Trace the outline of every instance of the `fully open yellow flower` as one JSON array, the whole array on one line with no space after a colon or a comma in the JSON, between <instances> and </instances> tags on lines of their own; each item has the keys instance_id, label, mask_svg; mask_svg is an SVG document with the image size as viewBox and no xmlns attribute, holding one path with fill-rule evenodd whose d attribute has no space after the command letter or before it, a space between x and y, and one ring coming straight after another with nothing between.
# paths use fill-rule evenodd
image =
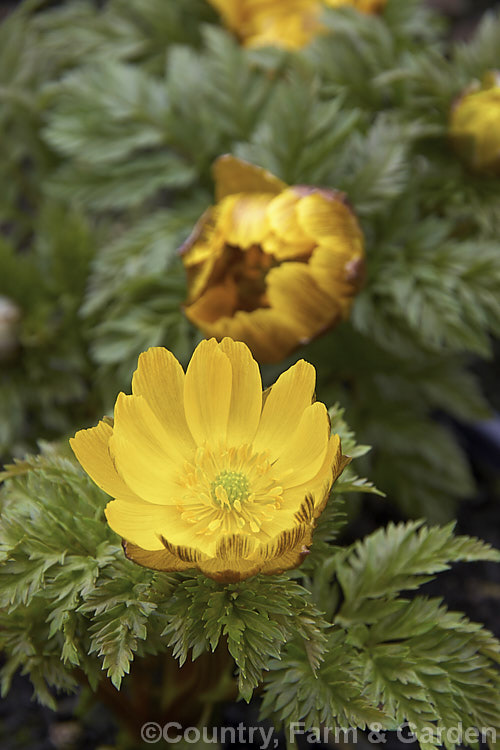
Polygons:
<instances>
[{"instance_id":1,"label":"fully open yellow flower","mask_svg":"<svg viewBox=\"0 0 500 750\"><path fill-rule=\"evenodd\" d=\"M483 78L482 84L473 85L469 90L456 101L451 111L449 132L456 149L468 165L479 172L500 175L500 72L488 72Z\"/></svg>"},{"instance_id":2,"label":"fully open yellow flower","mask_svg":"<svg viewBox=\"0 0 500 750\"><path fill-rule=\"evenodd\" d=\"M245 345L227 338L219 344L214 339L200 342L185 373L171 352L161 347L153 348L142 354L132 382L132 395L118 395L113 426L103 421L96 427L78 432L70 442L81 465L98 486L114 498L104 510L110 527L124 538L127 557L140 564L157 570L176 571L197 567L209 577L226 582L241 580L260 572L270 574L297 566L308 551L316 519L325 507L332 484L349 460L342 453L338 435L331 436L328 412L322 403L314 402L315 368L302 360L280 376L274 385L263 394L259 368Z\"/></svg>"},{"instance_id":3,"label":"fully open yellow flower","mask_svg":"<svg viewBox=\"0 0 500 750\"><path fill-rule=\"evenodd\" d=\"M291 49L303 48L323 29L320 20L321 12L325 6L335 7L344 6L351 6L363 12L372 13L379 11L385 4L387 0L207 0L220 13L226 26L238 35L247 47L276 46Z\"/></svg>"},{"instance_id":4,"label":"fully open yellow flower","mask_svg":"<svg viewBox=\"0 0 500 750\"><path fill-rule=\"evenodd\" d=\"M364 265L363 237L355 216L341 192L302 185L290 187L263 169L226 155L218 159L214 166L217 204L205 213L181 250L188 276L188 298L185 310L187 317L208 336L222 339L225 335L246 343L260 362L279 362L300 344L310 340L348 316L353 298L361 283Z\"/></svg>"}]
</instances>

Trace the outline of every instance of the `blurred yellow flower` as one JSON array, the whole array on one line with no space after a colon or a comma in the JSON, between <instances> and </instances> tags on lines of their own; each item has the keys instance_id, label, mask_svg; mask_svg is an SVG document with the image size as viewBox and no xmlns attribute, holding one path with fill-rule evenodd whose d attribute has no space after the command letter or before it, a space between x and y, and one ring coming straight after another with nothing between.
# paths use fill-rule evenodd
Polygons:
<instances>
[{"instance_id":1,"label":"blurred yellow flower","mask_svg":"<svg viewBox=\"0 0 500 750\"><path fill-rule=\"evenodd\" d=\"M132 382L132 395L118 395L113 426L102 420L97 427L79 431L70 442L77 459L96 484L114 498L104 510L110 527L123 538L128 558L149 568L168 571L198 568L207 576L225 582L237 581L259 573L274 574L299 565L309 548L316 519L325 507L333 481L339 476L349 459L342 455L339 436L330 434L330 421L324 404L314 401L315 367L301 360L281 375L272 387L263 393L259 367L244 344L226 338L219 344L213 339L199 343L185 374L172 353L159 346L141 354Z\"/></svg>"},{"instance_id":2,"label":"blurred yellow flower","mask_svg":"<svg viewBox=\"0 0 500 750\"><path fill-rule=\"evenodd\" d=\"M219 12L226 26L238 35L244 44L249 47L269 46L276 46L292 49L300 48L306 45L320 30L319 18L321 10L321 3L316 0L209 0L210 4Z\"/></svg>"},{"instance_id":3,"label":"blurred yellow flower","mask_svg":"<svg viewBox=\"0 0 500 750\"><path fill-rule=\"evenodd\" d=\"M472 169L482 172L500 175L500 72L491 71L484 76L481 84L476 84L470 87L453 105L450 117L450 136L458 152Z\"/></svg>"},{"instance_id":4,"label":"blurred yellow flower","mask_svg":"<svg viewBox=\"0 0 500 750\"><path fill-rule=\"evenodd\" d=\"M226 336L246 342L259 362L276 362L288 355L300 344L308 341L348 316L353 298L361 283L364 265L363 237L355 216L341 192L302 185L290 187L262 169L228 155L218 158L214 166L217 204L204 214L181 250L188 277L188 298L185 310L187 317L207 335L220 339Z\"/></svg>"},{"instance_id":5,"label":"blurred yellow flower","mask_svg":"<svg viewBox=\"0 0 500 750\"><path fill-rule=\"evenodd\" d=\"M324 7L351 6L363 12L370 13L377 12L386 4L386 0L207 0L219 12L226 26L238 35L246 47L256 47L269 45L292 49L302 48L316 35L321 31L320 16Z\"/></svg>"},{"instance_id":6,"label":"blurred yellow flower","mask_svg":"<svg viewBox=\"0 0 500 750\"><path fill-rule=\"evenodd\" d=\"M385 6L388 0L323 0L324 4L329 7L335 7L350 6L361 12L371 14L380 12Z\"/></svg>"}]
</instances>

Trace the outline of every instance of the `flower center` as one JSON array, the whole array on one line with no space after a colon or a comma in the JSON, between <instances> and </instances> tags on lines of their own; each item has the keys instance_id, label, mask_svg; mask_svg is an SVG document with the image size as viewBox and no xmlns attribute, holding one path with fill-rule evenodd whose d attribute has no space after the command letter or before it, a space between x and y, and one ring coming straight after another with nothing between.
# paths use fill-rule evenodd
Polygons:
<instances>
[{"instance_id":1,"label":"flower center","mask_svg":"<svg viewBox=\"0 0 500 750\"><path fill-rule=\"evenodd\" d=\"M266 453L253 453L251 445L244 445L237 447L212 449L207 446L199 448L193 463L185 464L180 482L186 490L179 508L182 520L190 525L192 531L201 540L205 537L211 550L220 535L239 533L250 534L262 534L265 540L271 536L265 529L283 503L283 488L275 477Z\"/></svg>"},{"instance_id":2,"label":"flower center","mask_svg":"<svg viewBox=\"0 0 500 750\"><path fill-rule=\"evenodd\" d=\"M250 486L247 478L243 473L229 470L224 470L219 473L210 485L211 496L213 501L222 507L231 507L235 506L237 509L241 509L241 503L247 499L250 493Z\"/></svg>"},{"instance_id":3,"label":"flower center","mask_svg":"<svg viewBox=\"0 0 500 750\"><path fill-rule=\"evenodd\" d=\"M227 246L228 262L226 273L233 279L237 292L236 309L250 312L260 307L269 307L266 294L266 278L268 271L277 263L272 256L263 252L256 244L245 250L232 246Z\"/></svg>"}]
</instances>

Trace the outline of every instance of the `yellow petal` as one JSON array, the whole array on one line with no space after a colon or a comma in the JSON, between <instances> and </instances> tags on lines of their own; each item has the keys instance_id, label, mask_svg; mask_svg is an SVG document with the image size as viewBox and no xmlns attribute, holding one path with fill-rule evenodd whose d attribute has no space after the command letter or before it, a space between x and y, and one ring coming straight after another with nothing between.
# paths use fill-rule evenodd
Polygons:
<instances>
[{"instance_id":1,"label":"yellow petal","mask_svg":"<svg viewBox=\"0 0 500 750\"><path fill-rule=\"evenodd\" d=\"M313 478L318 472L322 466L327 449L330 431L330 421L325 405L317 401L305 409L298 425L290 438L285 442L283 450L273 466L273 470L286 488L302 484Z\"/></svg>"},{"instance_id":2,"label":"yellow petal","mask_svg":"<svg viewBox=\"0 0 500 750\"><path fill-rule=\"evenodd\" d=\"M172 505L162 505L142 502L137 504L136 511L121 504L116 509L116 531L129 540L137 543L145 549L160 549L158 542L172 553L192 562L214 554L217 545L218 535L207 535L206 532L209 522L205 508L201 505L194 507L184 502L186 488L182 488L176 504ZM144 521L140 529L142 534L140 539L134 536L133 516L134 512L140 526L140 516L144 513ZM152 539L156 539L156 546L151 546ZM126 512L128 516L128 527L124 526L127 521ZM196 519L198 512L201 517ZM185 516L191 516L190 520Z\"/></svg>"},{"instance_id":3,"label":"yellow petal","mask_svg":"<svg viewBox=\"0 0 500 750\"><path fill-rule=\"evenodd\" d=\"M193 230L191 234L179 249L180 254L187 273L189 294L188 303L196 299L213 279L218 279L225 262L225 237L220 224L220 209L218 205L206 210Z\"/></svg>"},{"instance_id":4,"label":"yellow petal","mask_svg":"<svg viewBox=\"0 0 500 750\"><path fill-rule=\"evenodd\" d=\"M235 194L224 199L220 205L220 217L221 225L224 229L227 244L246 249L253 245L259 245L268 232L269 225L266 210L272 197L270 194L252 193L250 194Z\"/></svg>"},{"instance_id":5,"label":"yellow petal","mask_svg":"<svg viewBox=\"0 0 500 750\"><path fill-rule=\"evenodd\" d=\"M115 532L128 541L148 550L163 550L164 546L160 538L168 528L170 521L170 508L141 501L130 502L119 499L109 503L105 510L105 515L109 525Z\"/></svg>"},{"instance_id":6,"label":"yellow petal","mask_svg":"<svg viewBox=\"0 0 500 750\"><path fill-rule=\"evenodd\" d=\"M256 549L258 545L254 538L241 534L222 535L218 543L215 556L201 561L198 565L204 574L220 582L236 582L247 578L259 572L262 562L255 559Z\"/></svg>"},{"instance_id":7,"label":"yellow petal","mask_svg":"<svg viewBox=\"0 0 500 750\"><path fill-rule=\"evenodd\" d=\"M242 534L229 534L221 537L218 543L216 553L216 557L224 561L231 561L250 558L258 545L255 538Z\"/></svg>"},{"instance_id":8,"label":"yellow petal","mask_svg":"<svg viewBox=\"0 0 500 750\"><path fill-rule=\"evenodd\" d=\"M184 392L185 412L189 428L196 442L202 446L207 440L212 445L225 442L231 401L232 371L231 364L228 358L220 349L215 339L210 339L199 344L193 354L186 373Z\"/></svg>"},{"instance_id":9,"label":"yellow petal","mask_svg":"<svg viewBox=\"0 0 500 750\"><path fill-rule=\"evenodd\" d=\"M270 308L261 308L250 312L238 311L231 317L222 317L212 322L202 322L200 317L194 318L192 308L187 308L186 314L203 332L208 337L214 336L218 341L226 336L243 342L247 344L256 360L261 363L278 362L282 360L296 348L299 342L299 337L297 331L291 328L285 314Z\"/></svg>"},{"instance_id":10,"label":"yellow petal","mask_svg":"<svg viewBox=\"0 0 500 750\"><path fill-rule=\"evenodd\" d=\"M130 542L124 542L124 548L126 557L137 564L155 570L166 572L172 572L186 570L195 567L194 563L190 562L186 562L177 557L169 551L163 548L161 551L153 551L144 549Z\"/></svg>"},{"instance_id":11,"label":"yellow petal","mask_svg":"<svg viewBox=\"0 0 500 750\"><path fill-rule=\"evenodd\" d=\"M277 0L273 2L263 3L258 0L247 0L246 8L249 18L247 24L237 30L245 40L245 44L250 47L265 46L276 46L291 49L298 49L307 44L314 35L320 31L319 17L321 10L321 3L317 0L288 0L284 3Z\"/></svg>"},{"instance_id":12,"label":"yellow petal","mask_svg":"<svg viewBox=\"0 0 500 750\"><path fill-rule=\"evenodd\" d=\"M186 307L184 311L187 318L195 325L205 332L204 326L208 323L212 323L217 321L223 317L229 317L233 315L238 301L238 293L236 285L233 279L228 276L223 282L210 287L196 300L191 304Z\"/></svg>"},{"instance_id":13,"label":"yellow petal","mask_svg":"<svg viewBox=\"0 0 500 750\"><path fill-rule=\"evenodd\" d=\"M251 47L267 45L295 49L303 47L321 28L318 20L321 9L321 0L285 0L251 0L208 0L219 11L226 25L240 37L246 46Z\"/></svg>"},{"instance_id":14,"label":"yellow petal","mask_svg":"<svg viewBox=\"0 0 500 750\"><path fill-rule=\"evenodd\" d=\"M113 432L113 428L102 420L96 427L78 431L74 437L69 442L76 457L85 471L102 490L112 496L127 499L136 499L136 495L125 483L117 472L109 453L108 444Z\"/></svg>"},{"instance_id":15,"label":"yellow petal","mask_svg":"<svg viewBox=\"0 0 500 750\"><path fill-rule=\"evenodd\" d=\"M334 191L326 192L315 191L301 199L297 207L298 221L307 235L319 242L323 237L337 237L346 242L359 242L361 233L353 213L342 200L342 194Z\"/></svg>"},{"instance_id":16,"label":"yellow petal","mask_svg":"<svg viewBox=\"0 0 500 750\"><path fill-rule=\"evenodd\" d=\"M218 157L214 164L213 171L215 182L215 190L217 203L225 197L237 193L267 193L276 194L286 188L286 184L266 170L229 154Z\"/></svg>"},{"instance_id":17,"label":"yellow petal","mask_svg":"<svg viewBox=\"0 0 500 750\"><path fill-rule=\"evenodd\" d=\"M272 233L267 235L261 244L262 250L267 253L274 256L279 261L291 259L307 259L316 246L316 242L309 240L298 242L286 241Z\"/></svg>"},{"instance_id":18,"label":"yellow petal","mask_svg":"<svg viewBox=\"0 0 500 750\"><path fill-rule=\"evenodd\" d=\"M340 439L338 435L331 435L323 463L316 475L305 483L289 489L285 489L283 496L283 503L284 507L290 506L295 507L299 501L307 495L312 498L314 505L314 516L317 518L323 510L329 497L331 488L334 482L340 475L351 459L342 454Z\"/></svg>"},{"instance_id":19,"label":"yellow petal","mask_svg":"<svg viewBox=\"0 0 500 750\"><path fill-rule=\"evenodd\" d=\"M239 559L229 560L224 560L214 557L200 562L199 567L202 572L208 577L221 583L236 583L246 579L257 574L261 571L263 563L250 560Z\"/></svg>"},{"instance_id":20,"label":"yellow petal","mask_svg":"<svg viewBox=\"0 0 500 750\"><path fill-rule=\"evenodd\" d=\"M315 249L308 264L311 274L320 287L328 291L333 283L339 280L349 279L349 264L360 259L360 254L354 251L336 238L331 237L325 240Z\"/></svg>"},{"instance_id":21,"label":"yellow petal","mask_svg":"<svg viewBox=\"0 0 500 750\"><path fill-rule=\"evenodd\" d=\"M340 316L339 305L331 296L318 287L306 264L293 262L288 262L271 269L267 276L268 296L271 306L278 310L289 318L290 324L296 327L298 339L306 341L319 334L334 323Z\"/></svg>"},{"instance_id":22,"label":"yellow petal","mask_svg":"<svg viewBox=\"0 0 500 750\"><path fill-rule=\"evenodd\" d=\"M220 348L229 359L232 367L232 378L231 397L227 433L227 446L238 446L252 441L259 423L262 407L262 383L259 368L246 345L226 337L221 341Z\"/></svg>"},{"instance_id":23,"label":"yellow petal","mask_svg":"<svg viewBox=\"0 0 500 750\"><path fill-rule=\"evenodd\" d=\"M288 569L297 567L303 562L309 551L309 547L312 541L312 527L307 523L303 523L281 534L274 540L267 545L262 547L260 551L265 561L262 567L261 572L265 574L278 574Z\"/></svg>"},{"instance_id":24,"label":"yellow petal","mask_svg":"<svg viewBox=\"0 0 500 750\"><path fill-rule=\"evenodd\" d=\"M285 444L295 430L304 411L313 402L316 377L315 368L304 360L300 360L281 375L270 390L265 401L259 426L253 445L256 452L268 450L272 461L276 460L281 453Z\"/></svg>"},{"instance_id":25,"label":"yellow petal","mask_svg":"<svg viewBox=\"0 0 500 750\"><path fill-rule=\"evenodd\" d=\"M175 504L179 498L180 487L177 481L185 460L177 447L174 436L168 434L152 412L143 396L127 396L119 394L115 407L115 421L112 435L109 443L110 451L118 472L137 495L145 501L164 505Z\"/></svg>"},{"instance_id":26,"label":"yellow petal","mask_svg":"<svg viewBox=\"0 0 500 750\"><path fill-rule=\"evenodd\" d=\"M364 274L364 262L362 252L356 252L335 238L327 238L314 250L308 265L310 273L317 285L333 299L341 308L344 315L348 312L352 302L352 298L362 285Z\"/></svg>"},{"instance_id":27,"label":"yellow petal","mask_svg":"<svg viewBox=\"0 0 500 750\"><path fill-rule=\"evenodd\" d=\"M173 544L165 538L162 539L165 549L184 563L188 563L192 566L197 564L206 557L205 555L193 547Z\"/></svg>"},{"instance_id":28,"label":"yellow petal","mask_svg":"<svg viewBox=\"0 0 500 750\"><path fill-rule=\"evenodd\" d=\"M307 499L307 497L304 492L298 492L293 495L291 490L285 490L283 493L283 499L278 512L270 514L269 518L264 518L259 531L259 539L264 543L269 543L279 535L295 527L297 524L305 519L297 517ZM313 500L309 498L308 502L313 506Z\"/></svg>"},{"instance_id":29,"label":"yellow petal","mask_svg":"<svg viewBox=\"0 0 500 750\"><path fill-rule=\"evenodd\" d=\"M323 0L327 6L333 7L352 6L358 11L370 14L379 12L386 4L387 0Z\"/></svg>"},{"instance_id":30,"label":"yellow petal","mask_svg":"<svg viewBox=\"0 0 500 750\"><path fill-rule=\"evenodd\" d=\"M340 476L344 469L350 462L351 458L343 454L342 451L341 441L339 435L335 434L330 436L328 448L324 463L314 481L320 481L331 473L333 482Z\"/></svg>"},{"instance_id":31,"label":"yellow petal","mask_svg":"<svg viewBox=\"0 0 500 750\"><path fill-rule=\"evenodd\" d=\"M245 341L258 361L262 363L280 362L298 346L298 338L297 333L290 325L285 315L278 311L271 308L261 308L248 313L240 311L235 315L233 328L235 335L229 333L232 337Z\"/></svg>"},{"instance_id":32,"label":"yellow petal","mask_svg":"<svg viewBox=\"0 0 500 750\"><path fill-rule=\"evenodd\" d=\"M273 198L270 202L267 209L267 214L270 226L277 236L290 243L295 243L308 242L313 248L314 240L311 244L311 237L305 233L299 223L297 215L297 205L301 199L294 189L290 188Z\"/></svg>"},{"instance_id":33,"label":"yellow petal","mask_svg":"<svg viewBox=\"0 0 500 750\"><path fill-rule=\"evenodd\" d=\"M195 444L186 422L183 397L185 374L180 364L171 352L162 347L153 347L139 356L138 367L133 376L132 389L133 394L144 397L152 411L186 459L190 459L195 449Z\"/></svg>"},{"instance_id":34,"label":"yellow petal","mask_svg":"<svg viewBox=\"0 0 500 750\"><path fill-rule=\"evenodd\" d=\"M216 233L218 214L216 207L209 207L202 215L188 237L180 247L178 251L183 257L184 265L188 268L205 262L213 252L212 248L214 235Z\"/></svg>"}]
</instances>

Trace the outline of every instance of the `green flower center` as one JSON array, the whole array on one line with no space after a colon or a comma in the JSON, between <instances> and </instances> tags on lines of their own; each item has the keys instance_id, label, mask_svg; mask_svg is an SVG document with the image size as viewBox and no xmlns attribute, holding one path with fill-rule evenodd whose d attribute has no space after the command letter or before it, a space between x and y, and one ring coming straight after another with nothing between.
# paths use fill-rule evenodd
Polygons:
<instances>
[{"instance_id":1,"label":"green flower center","mask_svg":"<svg viewBox=\"0 0 500 750\"><path fill-rule=\"evenodd\" d=\"M249 483L247 478L243 473L227 470L219 473L215 479L211 484L211 495L214 502L219 505L233 507L236 503L236 507L248 498L250 491Z\"/></svg>"}]
</instances>

